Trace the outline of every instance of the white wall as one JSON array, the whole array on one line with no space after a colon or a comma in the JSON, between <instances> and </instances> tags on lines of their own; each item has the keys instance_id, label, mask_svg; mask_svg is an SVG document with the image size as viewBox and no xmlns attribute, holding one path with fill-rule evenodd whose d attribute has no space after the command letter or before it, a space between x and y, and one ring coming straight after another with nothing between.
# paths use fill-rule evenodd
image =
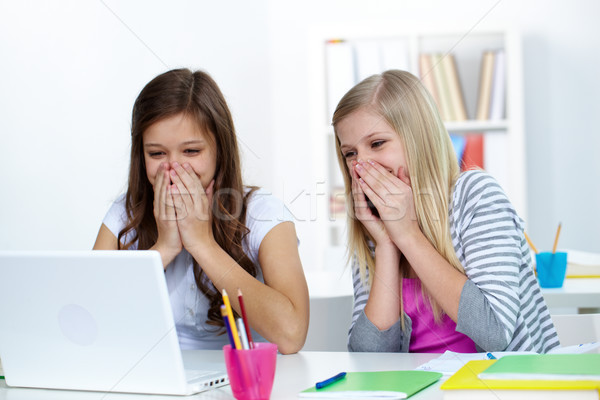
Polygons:
<instances>
[{"instance_id":1,"label":"white wall","mask_svg":"<svg viewBox=\"0 0 600 400\"><path fill-rule=\"evenodd\" d=\"M600 29L596 18L600 13L600 3L593 1L553 2L549 5L536 1L531 4L523 3L528 18L522 16L519 20L524 31L524 69L526 128L528 152L529 212L529 226L539 246L551 247L558 222L563 224L560 243L563 247L600 252L600 156L600 125L596 122L600 111L600 80L597 67L600 63Z\"/></svg>"},{"instance_id":2,"label":"white wall","mask_svg":"<svg viewBox=\"0 0 600 400\"><path fill-rule=\"evenodd\" d=\"M311 246L316 239L311 204L319 188L311 166L308 115L310 73L307 61L308 33L312 24L392 20L398 23L450 23L466 32L474 25L515 23L523 35L526 132L527 136L528 228L538 247L550 248L558 221L563 223L560 246L600 252L600 161L596 154L600 148L600 131L593 118L600 113L600 81L596 73L600 60L600 30L597 26L600 4L595 1L481 1L309 0L298 2L279 0L213 2L203 1L176 1L84 2L63 0L50 2L0 2L0 134L2 138L0 216L0 249L83 249L91 247L102 218L112 200L125 186L129 144L130 111L135 98L147 80L168 69L181 66L206 69L218 81L233 111L244 156L244 173L250 182L264 186L283 198L297 217L306 221L298 224L303 262L308 269L315 263Z\"/></svg>"},{"instance_id":3,"label":"white wall","mask_svg":"<svg viewBox=\"0 0 600 400\"><path fill-rule=\"evenodd\" d=\"M266 1L219 2L198 1L59 1L0 2L0 130L3 153L0 159L1 192L0 201L0 249L88 249L92 246L102 219L111 202L125 188L128 165L131 110L137 94L151 78L171 68L184 67L206 70L215 78L229 102L238 130L246 176L250 182L268 186L271 182L272 153L267 135L269 130L268 49Z\"/></svg>"}]
</instances>

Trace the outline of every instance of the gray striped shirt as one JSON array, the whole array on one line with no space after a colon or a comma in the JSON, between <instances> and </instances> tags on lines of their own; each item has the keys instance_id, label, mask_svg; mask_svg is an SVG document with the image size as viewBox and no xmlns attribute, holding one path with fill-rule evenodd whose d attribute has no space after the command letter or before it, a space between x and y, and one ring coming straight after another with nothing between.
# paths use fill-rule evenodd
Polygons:
<instances>
[{"instance_id":1,"label":"gray striped shirt","mask_svg":"<svg viewBox=\"0 0 600 400\"><path fill-rule=\"evenodd\" d=\"M523 234L524 224L501 188L491 176L482 171L469 171L462 174L456 182L449 213L451 234L454 248L468 278L462 290L458 311L457 330L469 336L481 351L521 351L528 350L543 353L559 345L558 337L534 274L530 251ZM354 351L408 351L411 327L410 318L405 314L405 331L400 330L400 321L386 331L379 331L366 317L364 310L368 297L369 288L361 282L357 261L352 266L354 286L354 306L352 322L349 333L349 350Z\"/></svg>"}]
</instances>

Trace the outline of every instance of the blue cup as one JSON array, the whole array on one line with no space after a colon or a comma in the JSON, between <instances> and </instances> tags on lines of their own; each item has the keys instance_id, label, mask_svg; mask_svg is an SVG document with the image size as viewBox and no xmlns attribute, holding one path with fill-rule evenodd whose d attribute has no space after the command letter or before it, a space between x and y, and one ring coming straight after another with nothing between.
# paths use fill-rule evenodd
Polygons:
<instances>
[{"instance_id":1,"label":"blue cup","mask_svg":"<svg viewBox=\"0 0 600 400\"><path fill-rule=\"evenodd\" d=\"M559 288L563 286L566 273L567 263L567 252L558 252L554 253L548 252L542 252L537 254L536 255L536 267L539 283L542 288Z\"/></svg>"}]
</instances>

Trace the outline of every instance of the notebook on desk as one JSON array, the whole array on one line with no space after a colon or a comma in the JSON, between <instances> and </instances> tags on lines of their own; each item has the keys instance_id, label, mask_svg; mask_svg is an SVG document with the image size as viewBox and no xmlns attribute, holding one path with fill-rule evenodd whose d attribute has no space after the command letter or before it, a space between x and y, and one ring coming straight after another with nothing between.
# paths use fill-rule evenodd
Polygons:
<instances>
[{"instance_id":1,"label":"notebook on desk","mask_svg":"<svg viewBox=\"0 0 600 400\"><path fill-rule=\"evenodd\" d=\"M0 252L0 353L6 382L8 386L137 393L188 395L228 383L224 365L211 364L194 371L185 370L178 341L160 255L153 251L57 251L53 252Z\"/></svg>"}]
</instances>

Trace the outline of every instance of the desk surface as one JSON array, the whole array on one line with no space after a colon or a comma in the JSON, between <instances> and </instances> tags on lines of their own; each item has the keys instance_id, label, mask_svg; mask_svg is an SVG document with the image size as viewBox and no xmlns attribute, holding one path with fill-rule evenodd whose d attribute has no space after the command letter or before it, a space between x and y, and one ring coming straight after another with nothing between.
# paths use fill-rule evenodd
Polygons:
<instances>
[{"instance_id":1,"label":"desk surface","mask_svg":"<svg viewBox=\"0 0 600 400\"><path fill-rule=\"evenodd\" d=\"M271 399L297 399L298 393L319 381L343 371L410 370L440 355L438 354L370 353L326 352L302 352L292 355L278 355L276 374ZM5 400L126 400L138 400L147 399L148 395L111 394L88 392L16 388L8 388L3 380L0 380L0 399ZM201 359L212 362L223 362L222 351L212 350L208 351L184 351L185 365L191 368ZM233 399L230 388L228 386L180 399ZM410 398L417 400L428 400L441 399L442 394L438 387L442 383L438 382ZM152 400L178 400L178 396L151 396Z\"/></svg>"}]
</instances>

